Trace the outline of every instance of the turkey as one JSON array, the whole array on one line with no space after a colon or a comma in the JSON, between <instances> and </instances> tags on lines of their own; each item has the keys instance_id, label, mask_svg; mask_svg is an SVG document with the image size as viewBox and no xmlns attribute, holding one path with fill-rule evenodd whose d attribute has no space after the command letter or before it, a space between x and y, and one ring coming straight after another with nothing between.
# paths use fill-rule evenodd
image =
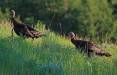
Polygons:
<instances>
[{"instance_id":1,"label":"turkey","mask_svg":"<svg viewBox=\"0 0 117 75\"><path fill-rule=\"evenodd\" d=\"M26 38L33 38L31 39L37 38L45 35L43 34L45 33L41 32L37 31L37 30L30 26L26 24L20 23L15 20L15 11L13 10L11 10L11 21L13 25L13 30L11 31L15 30L13 31L19 36Z\"/></svg>"},{"instance_id":2,"label":"turkey","mask_svg":"<svg viewBox=\"0 0 117 75\"><path fill-rule=\"evenodd\" d=\"M104 56L109 57L112 55L110 53L106 52L98 47L93 43L89 41L82 40L78 40L75 38L75 34L72 32L71 31L68 35L71 40L71 41L75 46L76 48L81 49L81 52L83 52L87 54L89 58L90 57L92 53L93 54L100 56Z\"/></svg>"}]
</instances>

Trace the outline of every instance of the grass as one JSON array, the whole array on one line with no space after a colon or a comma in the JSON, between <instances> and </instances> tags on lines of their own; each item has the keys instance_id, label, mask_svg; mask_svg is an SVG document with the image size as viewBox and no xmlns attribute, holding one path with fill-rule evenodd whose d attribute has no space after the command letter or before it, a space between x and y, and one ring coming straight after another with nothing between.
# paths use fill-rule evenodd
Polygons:
<instances>
[{"instance_id":1,"label":"grass","mask_svg":"<svg viewBox=\"0 0 117 75\"><path fill-rule=\"evenodd\" d=\"M8 22L1 22L0 25L0 75L117 75L117 47L116 45L104 43L100 45L102 47L112 54L113 56L108 58L104 57L98 57L96 56L92 58L89 58L82 54L78 52L78 51L67 38L61 36L49 31L45 31L42 29L46 34L46 36L44 37L33 40L31 39L24 39L19 37L14 34L14 37L11 37L11 30L10 23ZM41 25L40 22L39 24Z\"/></svg>"}]
</instances>

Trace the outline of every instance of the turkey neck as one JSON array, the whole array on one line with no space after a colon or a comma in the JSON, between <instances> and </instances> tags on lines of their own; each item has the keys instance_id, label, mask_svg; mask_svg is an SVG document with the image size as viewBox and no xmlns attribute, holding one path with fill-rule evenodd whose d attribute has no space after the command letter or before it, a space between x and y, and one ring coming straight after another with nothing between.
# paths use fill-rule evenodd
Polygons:
<instances>
[{"instance_id":1,"label":"turkey neck","mask_svg":"<svg viewBox=\"0 0 117 75\"><path fill-rule=\"evenodd\" d=\"M83 40L80 40L75 38L71 38L71 41L75 46L79 46L77 45L84 47L88 44L88 42Z\"/></svg>"},{"instance_id":2,"label":"turkey neck","mask_svg":"<svg viewBox=\"0 0 117 75\"><path fill-rule=\"evenodd\" d=\"M11 21L12 22L14 27L18 27L16 26L21 24L19 23L18 23L12 16Z\"/></svg>"},{"instance_id":3,"label":"turkey neck","mask_svg":"<svg viewBox=\"0 0 117 75\"><path fill-rule=\"evenodd\" d=\"M72 39L71 37L71 42L74 43L75 43L77 39L74 37Z\"/></svg>"}]
</instances>

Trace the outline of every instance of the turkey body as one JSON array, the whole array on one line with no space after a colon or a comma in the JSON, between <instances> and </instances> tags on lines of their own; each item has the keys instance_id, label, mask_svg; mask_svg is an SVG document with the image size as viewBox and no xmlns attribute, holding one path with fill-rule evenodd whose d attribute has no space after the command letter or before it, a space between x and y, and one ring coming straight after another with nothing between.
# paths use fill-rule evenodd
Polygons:
<instances>
[{"instance_id":1,"label":"turkey body","mask_svg":"<svg viewBox=\"0 0 117 75\"><path fill-rule=\"evenodd\" d=\"M44 33L38 31L30 26L26 24L17 22L14 17L15 16L15 12L16 11L12 10L12 14L13 14L11 18L11 21L13 25L13 29L15 33L19 36L26 38L34 38L32 39L40 37L44 35Z\"/></svg>"},{"instance_id":2,"label":"turkey body","mask_svg":"<svg viewBox=\"0 0 117 75\"><path fill-rule=\"evenodd\" d=\"M87 41L81 40L77 40L71 39L71 41L75 46L77 48L81 48L85 51L83 52L92 52L94 51L90 49L93 44Z\"/></svg>"},{"instance_id":3,"label":"turkey body","mask_svg":"<svg viewBox=\"0 0 117 75\"><path fill-rule=\"evenodd\" d=\"M103 50L97 46L95 45L97 44L91 43L93 42L83 40L79 40L75 39L75 37L74 33L71 33L69 36L71 37L71 41L75 46L77 49L80 49L80 51L87 54L89 58L91 55L91 54L95 54L99 56L104 56L108 57L112 55L111 54L107 52L104 50Z\"/></svg>"}]
</instances>

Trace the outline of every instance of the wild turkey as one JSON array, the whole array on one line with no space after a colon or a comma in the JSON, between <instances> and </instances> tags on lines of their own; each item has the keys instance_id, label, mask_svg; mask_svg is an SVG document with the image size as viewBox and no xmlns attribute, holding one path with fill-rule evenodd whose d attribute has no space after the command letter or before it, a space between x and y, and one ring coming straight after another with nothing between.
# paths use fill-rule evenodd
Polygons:
<instances>
[{"instance_id":1,"label":"wild turkey","mask_svg":"<svg viewBox=\"0 0 117 75\"><path fill-rule=\"evenodd\" d=\"M82 40L78 40L75 38L75 34L72 32L71 31L68 35L71 40L71 42L77 47L75 48L80 48L81 50L81 52L83 52L87 54L89 58L91 55L91 54L95 54L99 56L104 56L108 57L112 55L111 54L107 52L106 52L98 47L96 45L89 41Z\"/></svg>"},{"instance_id":2,"label":"wild turkey","mask_svg":"<svg viewBox=\"0 0 117 75\"><path fill-rule=\"evenodd\" d=\"M13 10L11 10L11 14L12 18L11 16L11 21L13 24L13 29L15 33L19 36L21 36L25 38L34 38L32 39L40 37L44 35L44 33L38 31L30 26L26 24L20 23L15 20L15 11Z\"/></svg>"}]
</instances>

